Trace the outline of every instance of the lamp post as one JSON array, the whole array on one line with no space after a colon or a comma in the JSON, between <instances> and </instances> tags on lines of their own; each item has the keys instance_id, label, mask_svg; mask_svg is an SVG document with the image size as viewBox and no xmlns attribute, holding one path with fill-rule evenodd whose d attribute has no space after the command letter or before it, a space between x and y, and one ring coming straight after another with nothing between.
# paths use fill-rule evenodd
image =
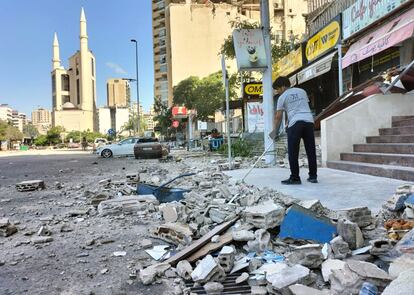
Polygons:
<instances>
[{"instance_id":1,"label":"lamp post","mask_svg":"<svg viewBox=\"0 0 414 295\"><path fill-rule=\"evenodd\" d=\"M135 57L136 65L136 83L137 101L137 130L139 136L140 126L140 116L139 93L139 84L138 65L138 44L136 40L135 39L131 39L130 42L135 43L136 59Z\"/></svg>"}]
</instances>

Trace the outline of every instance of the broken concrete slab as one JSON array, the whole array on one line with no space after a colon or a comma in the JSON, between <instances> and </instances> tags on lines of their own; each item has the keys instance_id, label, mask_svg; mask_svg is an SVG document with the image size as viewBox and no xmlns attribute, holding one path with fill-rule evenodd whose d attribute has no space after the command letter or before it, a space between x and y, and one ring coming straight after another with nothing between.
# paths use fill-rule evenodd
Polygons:
<instances>
[{"instance_id":1,"label":"broken concrete slab","mask_svg":"<svg viewBox=\"0 0 414 295\"><path fill-rule=\"evenodd\" d=\"M325 282L328 282L329 281L329 277L333 270L343 269L344 268L346 264L344 261L336 259L328 259L322 263L322 267L321 269L323 278Z\"/></svg>"},{"instance_id":2,"label":"broken concrete slab","mask_svg":"<svg viewBox=\"0 0 414 295\"><path fill-rule=\"evenodd\" d=\"M13 224L10 223L8 218L1 218L0 221L0 236L5 237L6 237L10 236L14 234L18 231L17 227Z\"/></svg>"},{"instance_id":3,"label":"broken concrete slab","mask_svg":"<svg viewBox=\"0 0 414 295\"><path fill-rule=\"evenodd\" d=\"M343 240L348 243L350 249L354 250L362 247L364 243L364 239L361 230L356 223L350 221L345 219L340 219L338 222L337 226L337 230L339 235L342 236Z\"/></svg>"},{"instance_id":4,"label":"broken concrete slab","mask_svg":"<svg viewBox=\"0 0 414 295\"><path fill-rule=\"evenodd\" d=\"M341 236L338 236L333 239L329 243L333 253L335 259L343 259L351 255L351 251L347 242L345 242Z\"/></svg>"},{"instance_id":5,"label":"broken concrete slab","mask_svg":"<svg viewBox=\"0 0 414 295\"><path fill-rule=\"evenodd\" d=\"M23 181L15 184L16 189L20 192L33 191L38 190L42 190L46 188L43 180L31 180L27 181Z\"/></svg>"},{"instance_id":6,"label":"broken concrete slab","mask_svg":"<svg viewBox=\"0 0 414 295\"><path fill-rule=\"evenodd\" d=\"M254 295L267 295L268 293L267 288L263 286L251 286L251 293L249 294Z\"/></svg>"},{"instance_id":7,"label":"broken concrete slab","mask_svg":"<svg viewBox=\"0 0 414 295\"><path fill-rule=\"evenodd\" d=\"M342 218L350 220L350 221L355 223L360 227L365 227L371 224L372 224L373 218L371 212L368 207L356 207L354 208L342 209L336 212Z\"/></svg>"},{"instance_id":8,"label":"broken concrete slab","mask_svg":"<svg viewBox=\"0 0 414 295\"><path fill-rule=\"evenodd\" d=\"M397 279L393 280L390 285L386 287L382 295L411 295L413 294L414 286L414 270L410 270L403 272L399 275Z\"/></svg>"},{"instance_id":9,"label":"broken concrete slab","mask_svg":"<svg viewBox=\"0 0 414 295\"><path fill-rule=\"evenodd\" d=\"M397 258L390 264L389 269L388 271L390 276L394 279L398 277L402 272L410 270L414 270L414 254L410 253L406 253L401 256Z\"/></svg>"},{"instance_id":10,"label":"broken concrete slab","mask_svg":"<svg viewBox=\"0 0 414 295\"><path fill-rule=\"evenodd\" d=\"M292 252L287 256L289 263L294 264L299 264L306 267L311 268L318 268L322 263L324 259L322 252L322 246L319 244L309 244L293 248Z\"/></svg>"},{"instance_id":11,"label":"broken concrete slab","mask_svg":"<svg viewBox=\"0 0 414 295\"><path fill-rule=\"evenodd\" d=\"M240 284L248 280L249 278L249 273L243 272L240 276L236 278L235 283L236 284Z\"/></svg>"},{"instance_id":12,"label":"broken concrete slab","mask_svg":"<svg viewBox=\"0 0 414 295\"><path fill-rule=\"evenodd\" d=\"M224 291L224 287L221 283L215 282L209 282L204 285L204 289L208 295L218 295L222 294L223 289Z\"/></svg>"},{"instance_id":13,"label":"broken concrete slab","mask_svg":"<svg viewBox=\"0 0 414 295\"><path fill-rule=\"evenodd\" d=\"M235 257L235 249L232 247L228 246L224 246L220 252L217 258L220 265L224 270L226 272L230 272L232 269L234 265Z\"/></svg>"},{"instance_id":14,"label":"broken concrete slab","mask_svg":"<svg viewBox=\"0 0 414 295\"><path fill-rule=\"evenodd\" d=\"M318 216L313 212L295 204L288 209L285 217L280 227L280 231L279 238L285 238L304 239L316 241L323 243L328 243L337 233L336 226L327 218Z\"/></svg>"},{"instance_id":15,"label":"broken concrete slab","mask_svg":"<svg viewBox=\"0 0 414 295\"><path fill-rule=\"evenodd\" d=\"M298 283L302 283L306 281L309 277L310 273L309 269L301 265L296 264L298 265L288 266L277 272L267 275L266 274L266 278L272 290L280 292L287 288L291 285Z\"/></svg>"},{"instance_id":16,"label":"broken concrete slab","mask_svg":"<svg viewBox=\"0 0 414 295\"><path fill-rule=\"evenodd\" d=\"M159 211L161 212L164 219L166 223L173 222L177 222L180 216L183 217L185 211L185 207L183 204L176 202L173 202L169 203L165 203L160 205L159 207Z\"/></svg>"},{"instance_id":17,"label":"broken concrete slab","mask_svg":"<svg viewBox=\"0 0 414 295\"><path fill-rule=\"evenodd\" d=\"M272 201L267 201L263 203L255 206L248 207L243 211L244 217L246 222L251 224L258 228L263 229L268 229L273 228L280 225L283 219L285 211L283 207L277 204Z\"/></svg>"},{"instance_id":18,"label":"broken concrete slab","mask_svg":"<svg viewBox=\"0 0 414 295\"><path fill-rule=\"evenodd\" d=\"M53 238L49 236L44 237L42 236L36 236L38 237L33 237L31 240L32 243L35 244L41 244L51 242L53 241Z\"/></svg>"},{"instance_id":19,"label":"broken concrete slab","mask_svg":"<svg viewBox=\"0 0 414 295\"><path fill-rule=\"evenodd\" d=\"M157 227L151 231L154 236L161 239L176 245L187 245L191 244L192 240L193 233L189 226L185 224L177 223L167 223Z\"/></svg>"},{"instance_id":20,"label":"broken concrete slab","mask_svg":"<svg viewBox=\"0 0 414 295\"><path fill-rule=\"evenodd\" d=\"M203 283L211 281L223 281L225 278L225 273L223 269L211 255L207 255L206 257L202 259L191 274L191 279L195 282Z\"/></svg>"},{"instance_id":21,"label":"broken concrete slab","mask_svg":"<svg viewBox=\"0 0 414 295\"><path fill-rule=\"evenodd\" d=\"M248 230L235 230L233 231L232 232L232 236L234 241L240 241L244 242L251 241L255 239L255 236L253 232Z\"/></svg>"},{"instance_id":22,"label":"broken concrete slab","mask_svg":"<svg viewBox=\"0 0 414 295\"><path fill-rule=\"evenodd\" d=\"M372 247L370 250L370 254L376 256L380 257L386 255L394 248L395 244L396 243L392 241L387 239L379 239L370 241Z\"/></svg>"},{"instance_id":23,"label":"broken concrete slab","mask_svg":"<svg viewBox=\"0 0 414 295\"><path fill-rule=\"evenodd\" d=\"M255 240L247 242L247 245L250 252L254 252L261 253L268 249L269 248L270 238L270 234L267 230L263 229L260 229L255 231Z\"/></svg>"},{"instance_id":24,"label":"broken concrete slab","mask_svg":"<svg viewBox=\"0 0 414 295\"><path fill-rule=\"evenodd\" d=\"M339 269L331 269L331 273L329 277L331 287L331 291L335 294L358 294L363 282L359 275L352 271L350 269L347 264L343 268Z\"/></svg>"},{"instance_id":25,"label":"broken concrete slab","mask_svg":"<svg viewBox=\"0 0 414 295\"><path fill-rule=\"evenodd\" d=\"M126 214L135 214L140 211L144 211L148 209L148 204L147 199L152 201L152 195L147 198L140 196L130 195L132 196L122 196L117 198L104 201L100 202L98 206L98 211L101 216L115 215Z\"/></svg>"}]
</instances>

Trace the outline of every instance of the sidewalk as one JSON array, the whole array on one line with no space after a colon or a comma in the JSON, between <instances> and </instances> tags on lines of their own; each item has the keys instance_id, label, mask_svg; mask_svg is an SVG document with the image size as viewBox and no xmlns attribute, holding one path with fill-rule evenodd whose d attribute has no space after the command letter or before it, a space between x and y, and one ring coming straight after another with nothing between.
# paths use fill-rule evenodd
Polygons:
<instances>
[{"instance_id":1,"label":"sidewalk","mask_svg":"<svg viewBox=\"0 0 414 295\"><path fill-rule=\"evenodd\" d=\"M338 209L362 206L367 206L374 212L378 212L383 202L391 197L398 186L407 183L403 181L354 173L324 168L318 168L318 184L313 184L306 182L308 169L301 169L301 173L302 185L283 185L279 182L289 177L290 170L282 168L259 168L253 170L245 180L246 183L260 187L258 188L268 187L290 196L305 200L319 199L323 205L331 209ZM226 171L225 173L230 176L235 180L241 180L249 169L242 169L240 170Z\"/></svg>"},{"instance_id":2,"label":"sidewalk","mask_svg":"<svg viewBox=\"0 0 414 295\"><path fill-rule=\"evenodd\" d=\"M24 156L30 156L49 155L61 155L70 154L68 155L77 154L92 154L92 150L83 151L80 149L44 149L42 150L34 150L22 151L18 150L0 151L0 157Z\"/></svg>"}]
</instances>

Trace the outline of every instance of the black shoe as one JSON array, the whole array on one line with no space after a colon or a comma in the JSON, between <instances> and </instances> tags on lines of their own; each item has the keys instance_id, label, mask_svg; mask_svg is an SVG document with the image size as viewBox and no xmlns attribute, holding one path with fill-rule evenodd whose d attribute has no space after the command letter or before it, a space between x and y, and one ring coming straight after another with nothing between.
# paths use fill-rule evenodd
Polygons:
<instances>
[{"instance_id":1,"label":"black shoe","mask_svg":"<svg viewBox=\"0 0 414 295\"><path fill-rule=\"evenodd\" d=\"M318 182L317 178L309 177L307 180L308 182L313 183L318 183Z\"/></svg>"},{"instance_id":2,"label":"black shoe","mask_svg":"<svg viewBox=\"0 0 414 295\"><path fill-rule=\"evenodd\" d=\"M287 185L299 185L301 184L301 180L300 179L296 179L291 178L281 181L282 184Z\"/></svg>"}]
</instances>

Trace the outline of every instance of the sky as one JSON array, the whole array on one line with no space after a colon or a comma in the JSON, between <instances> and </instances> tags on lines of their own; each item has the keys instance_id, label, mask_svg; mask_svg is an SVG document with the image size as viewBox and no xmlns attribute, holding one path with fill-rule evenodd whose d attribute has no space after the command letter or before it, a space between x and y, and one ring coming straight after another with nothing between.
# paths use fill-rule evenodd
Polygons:
<instances>
[{"instance_id":1,"label":"sky","mask_svg":"<svg viewBox=\"0 0 414 295\"><path fill-rule=\"evenodd\" d=\"M84 7L87 23L89 46L96 58L97 100L97 107L106 105L106 80L110 78L135 78L135 44L130 42L130 38L138 40L139 62L139 100L147 112L153 101L153 56L152 33L152 6L150 0L14 0L0 0L0 104L6 103L11 107L30 116L33 109L40 107L51 109L52 100L51 93L52 45L54 32L57 32L60 48L60 57L62 65L67 69L69 57L79 49L79 23L81 7ZM136 82L131 82L131 99L136 102Z\"/></svg>"}]
</instances>

